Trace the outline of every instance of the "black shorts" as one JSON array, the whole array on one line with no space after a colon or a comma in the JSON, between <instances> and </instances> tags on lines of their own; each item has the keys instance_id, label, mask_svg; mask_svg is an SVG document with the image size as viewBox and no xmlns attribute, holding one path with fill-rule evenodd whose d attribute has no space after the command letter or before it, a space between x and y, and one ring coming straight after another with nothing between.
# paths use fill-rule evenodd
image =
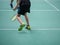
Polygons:
<instances>
[{"instance_id":1,"label":"black shorts","mask_svg":"<svg viewBox=\"0 0 60 45\"><path fill-rule=\"evenodd\" d=\"M26 15L24 14L28 12L29 14L30 12L30 5L23 5L19 7L18 8L18 14L22 15Z\"/></svg>"}]
</instances>

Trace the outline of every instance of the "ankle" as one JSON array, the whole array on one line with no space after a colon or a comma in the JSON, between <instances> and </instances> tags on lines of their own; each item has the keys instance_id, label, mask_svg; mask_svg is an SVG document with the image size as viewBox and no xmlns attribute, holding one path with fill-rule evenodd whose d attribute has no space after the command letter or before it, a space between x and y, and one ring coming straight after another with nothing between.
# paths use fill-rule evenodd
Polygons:
<instances>
[{"instance_id":1,"label":"ankle","mask_svg":"<svg viewBox=\"0 0 60 45\"><path fill-rule=\"evenodd\" d=\"M31 25L26 25L29 26Z\"/></svg>"}]
</instances>

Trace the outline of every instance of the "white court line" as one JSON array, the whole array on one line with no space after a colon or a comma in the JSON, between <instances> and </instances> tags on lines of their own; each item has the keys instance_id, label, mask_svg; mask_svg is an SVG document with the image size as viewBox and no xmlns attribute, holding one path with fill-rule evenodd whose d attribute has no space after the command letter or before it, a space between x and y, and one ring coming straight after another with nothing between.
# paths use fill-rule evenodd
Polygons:
<instances>
[{"instance_id":1,"label":"white court line","mask_svg":"<svg viewBox=\"0 0 60 45\"><path fill-rule=\"evenodd\" d=\"M50 5L58 11L59 11L59 9L47 0L43 0Z\"/></svg>"},{"instance_id":2,"label":"white court line","mask_svg":"<svg viewBox=\"0 0 60 45\"><path fill-rule=\"evenodd\" d=\"M0 29L1 30L18 30L16 29Z\"/></svg>"},{"instance_id":3,"label":"white court line","mask_svg":"<svg viewBox=\"0 0 60 45\"><path fill-rule=\"evenodd\" d=\"M38 11L36 12L43 11L58 11L56 10L32 10L31 11L35 12ZM5 11L9 11L7 12L12 11L14 10L0 10L0 12ZM59 9L59 11L60 11L60 10Z\"/></svg>"},{"instance_id":4,"label":"white court line","mask_svg":"<svg viewBox=\"0 0 60 45\"><path fill-rule=\"evenodd\" d=\"M30 29L33 30L60 30L60 28L49 28L41 29L43 28L39 29ZM1 30L18 30L16 29L0 29Z\"/></svg>"}]
</instances>

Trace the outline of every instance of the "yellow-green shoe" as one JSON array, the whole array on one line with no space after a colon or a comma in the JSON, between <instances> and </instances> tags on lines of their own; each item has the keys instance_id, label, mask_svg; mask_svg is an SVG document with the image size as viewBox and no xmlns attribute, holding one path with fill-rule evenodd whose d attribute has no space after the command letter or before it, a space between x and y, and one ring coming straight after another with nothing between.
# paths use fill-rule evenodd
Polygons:
<instances>
[{"instance_id":1,"label":"yellow-green shoe","mask_svg":"<svg viewBox=\"0 0 60 45\"><path fill-rule=\"evenodd\" d=\"M27 30L31 30L31 28L28 24L26 27Z\"/></svg>"},{"instance_id":2,"label":"yellow-green shoe","mask_svg":"<svg viewBox=\"0 0 60 45\"><path fill-rule=\"evenodd\" d=\"M25 24L24 24L20 25L20 27L18 29L18 31L21 31L25 26Z\"/></svg>"}]
</instances>

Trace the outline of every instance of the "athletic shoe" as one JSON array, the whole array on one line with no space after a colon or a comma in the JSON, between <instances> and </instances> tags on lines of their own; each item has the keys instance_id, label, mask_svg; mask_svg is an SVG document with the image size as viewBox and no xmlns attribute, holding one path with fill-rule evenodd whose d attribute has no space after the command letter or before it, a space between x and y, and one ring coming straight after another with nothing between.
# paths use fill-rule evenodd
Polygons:
<instances>
[{"instance_id":1,"label":"athletic shoe","mask_svg":"<svg viewBox=\"0 0 60 45\"><path fill-rule=\"evenodd\" d=\"M31 28L28 24L26 27L27 30L31 30Z\"/></svg>"},{"instance_id":2,"label":"athletic shoe","mask_svg":"<svg viewBox=\"0 0 60 45\"><path fill-rule=\"evenodd\" d=\"M20 27L18 29L18 31L21 31L25 26L25 24L24 24L20 25Z\"/></svg>"}]
</instances>

